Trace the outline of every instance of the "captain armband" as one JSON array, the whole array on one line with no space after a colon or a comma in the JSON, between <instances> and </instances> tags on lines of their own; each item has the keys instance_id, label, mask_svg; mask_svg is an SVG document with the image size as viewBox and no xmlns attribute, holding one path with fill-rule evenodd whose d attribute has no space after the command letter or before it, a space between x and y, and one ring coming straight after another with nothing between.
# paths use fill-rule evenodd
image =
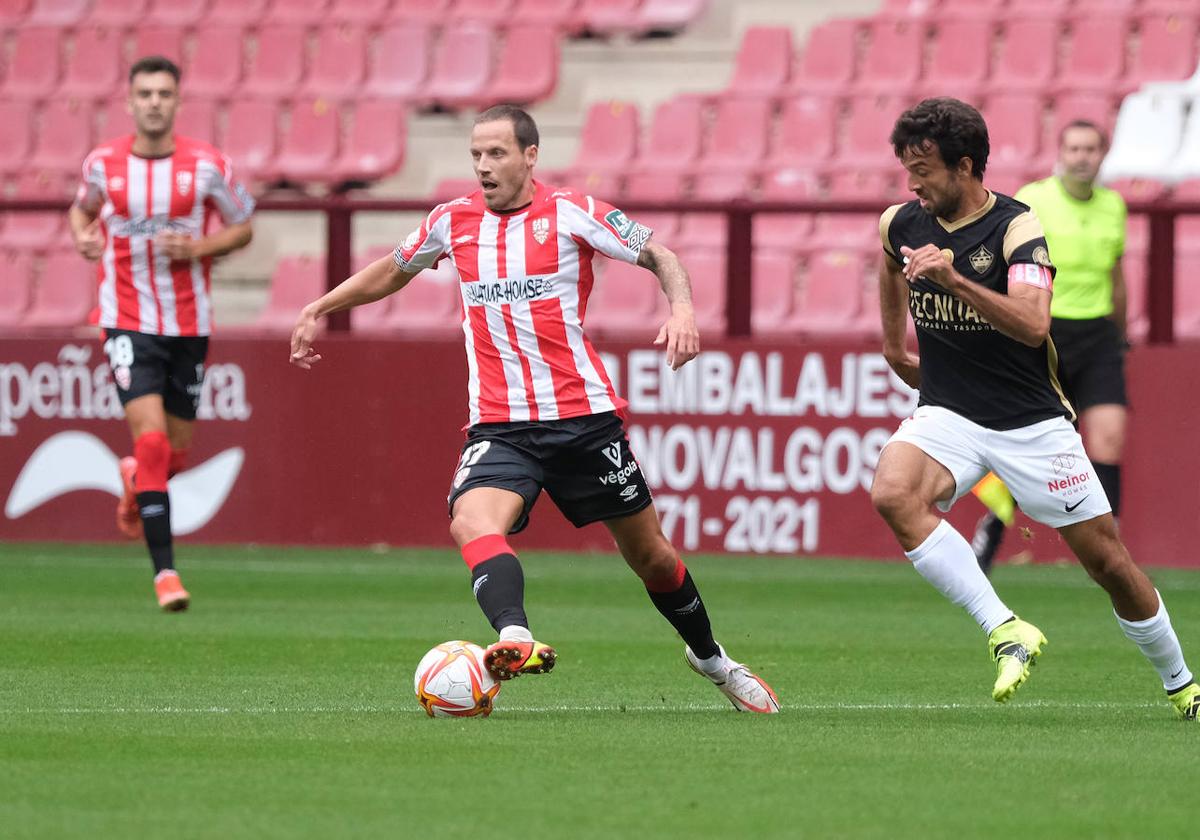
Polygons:
<instances>
[{"instance_id":1,"label":"captain armband","mask_svg":"<svg viewBox=\"0 0 1200 840\"><path fill-rule=\"evenodd\" d=\"M1019 263L1010 265L1008 272L1008 285L1023 284L1046 290L1052 292L1053 276L1049 268L1031 263Z\"/></svg>"}]
</instances>

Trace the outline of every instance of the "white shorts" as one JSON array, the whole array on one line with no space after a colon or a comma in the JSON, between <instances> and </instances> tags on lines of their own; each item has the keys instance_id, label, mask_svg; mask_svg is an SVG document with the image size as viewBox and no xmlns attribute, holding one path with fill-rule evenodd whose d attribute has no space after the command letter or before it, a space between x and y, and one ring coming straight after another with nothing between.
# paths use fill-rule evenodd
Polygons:
<instances>
[{"instance_id":1,"label":"white shorts","mask_svg":"<svg viewBox=\"0 0 1200 840\"><path fill-rule=\"evenodd\" d=\"M1023 427L1002 431L985 428L947 409L923 405L903 422L887 443L904 442L917 447L949 470L955 482L952 499L936 503L940 510L948 512L956 500L968 493L991 470L1007 485L1022 510L1034 520L1055 528L1086 521L1112 511L1109 501L1084 450L1081 436L1065 418L1054 418Z\"/></svg>"}]
</instances>

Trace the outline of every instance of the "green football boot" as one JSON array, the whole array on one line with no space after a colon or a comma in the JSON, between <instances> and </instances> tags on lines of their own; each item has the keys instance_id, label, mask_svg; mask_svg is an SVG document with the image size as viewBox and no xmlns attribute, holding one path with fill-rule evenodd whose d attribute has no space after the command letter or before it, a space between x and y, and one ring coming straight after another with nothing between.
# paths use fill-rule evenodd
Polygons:
<instances>
[{"instance_id":1,"label":"green football boot","mask_svg":"<svg viewBox=\"0 0 1200 840\"><path fill-rule=\"evenodd\" d=\"M997 677L991 694L996 702L1006 702L1027 679L1043 645L1047 644L1047 639L1037 627L1014 616L1014 618L993 630L988 641L990 654L997 663Z\"/></svg>"},{"instance_id":2,"label":"green football boot","mask_svg":"<svg viewBox=\"0 0 1200 840\"><path fill-rule=\"evenodd\" d=\"M1183 720L1196 721L1200 712L1200 686L1195 681L1168 695L1177 713Z\"/></svg>"}]
</instances>

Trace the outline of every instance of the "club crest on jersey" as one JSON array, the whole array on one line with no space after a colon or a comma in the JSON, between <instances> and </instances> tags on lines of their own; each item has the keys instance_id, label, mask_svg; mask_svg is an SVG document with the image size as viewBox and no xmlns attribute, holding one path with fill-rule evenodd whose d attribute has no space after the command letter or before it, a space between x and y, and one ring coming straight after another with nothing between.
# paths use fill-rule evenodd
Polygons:
<instances>
[{"instance_id":1,"label":"club crest on jersey","mask_svg":"<svg viewBox=\"0 0 1200 840\"><path fill-rule=\"evenodd\" d=\"M1047 248L1040 245L1035 247L1032 253L1032 258L1035 264L1050 268L1053 266Z\"/></svg>"},{"instance_id":2,"label":"club crest on jersey","mask_svg":"<svg viewBox=\"0 0 1200 840\"><path fill-rule=\"evenodd\" d=\"M176 189L181 196L187 196L191 190L193 181L193 176L190 171L182 170L177 172L175 177Z\"/></svg>"},{"instance_id":3,"label":"club crest on jersey","mask_svg":"<svg viewBox=\"0 0 1200 840\"><path fill-rule=\"evenodd\" d=\"M124 188L125 184L125 179L121 176L117 175L109 178L107 183L108 183L108 190L118 191Z\"/></svg>"},{"instance_id":4,"label":"club crest on jersey","mask_svg":"<svg viewBox=\"0 0 1200 840\"><path fill-rule=\"evenodd\" d=\"M534 219L531 224L531 228L534 238L539 245L545 244L548 238L550 230L549 219L543 217Z\"/></svg>"},{"instance_id":5,"label":"club crest on jersey","mask_svg":"<svg viewBox=\"0 0 1200 840\"><path fill-rule=\"evenodd\" d=\"M969 262L977 273L984 274L989 270L993 263L994 259L994 255L982 244L976 251L969 256Z\"/></svg>"}]
</instances>

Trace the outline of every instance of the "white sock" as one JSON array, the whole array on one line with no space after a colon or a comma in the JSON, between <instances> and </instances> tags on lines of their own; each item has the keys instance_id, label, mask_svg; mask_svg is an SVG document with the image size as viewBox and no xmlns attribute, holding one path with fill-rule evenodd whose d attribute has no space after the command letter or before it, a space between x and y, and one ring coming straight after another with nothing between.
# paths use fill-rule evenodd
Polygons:
<instances>
[{"instance_id":1,"label":"white sock","mask_svg":"<svg viewBox=\"0 0 1200 840\"><path fill-rule=\"evenodd\" d=\"M718 643L718 652L709 658L705 659L696 658L697 664L704 673L709 676L719 676L725 672L731 666L723 648Z\"/></svg>"},{"instance_id":2,"label":"white sock","mask_svg":"<svg viewBox=\"0 0 1200 840\"><path fill-rule=\"evenodd\" d=\"M966 539L943 519L922 544L906 554L919 574L953 603L964 608L989 635L996 627L1012 618L1014 614L998 597L988 579L980 569L974 554Z\"/></svg>"},{"instance_id":3,"label":"white sock","mask_svg":"<svg viewBox=\"0 0 1200 840\"><path fill-rule=\"evenodd\" d=\"M1118 623L1127 638L1134 642L1159 673L1165 688L1170 693L1193 682L1193 675L1186 665L1181 647L1160 594L1159 608L1156 616L1140 621L1130 621L1116 616Z\"/></svg>"},{"instance_id":4,"label":"white sock","mask_svg":"<svg viewBox=\"0 0 1200 840\"><path fill-rule=\"evenodd\" d=\"M518 625L508 625L501 629L499 636L499 641L513 641L530 642L534 641L532 634L528 628Z\"/></svg>"}]
</instances>

